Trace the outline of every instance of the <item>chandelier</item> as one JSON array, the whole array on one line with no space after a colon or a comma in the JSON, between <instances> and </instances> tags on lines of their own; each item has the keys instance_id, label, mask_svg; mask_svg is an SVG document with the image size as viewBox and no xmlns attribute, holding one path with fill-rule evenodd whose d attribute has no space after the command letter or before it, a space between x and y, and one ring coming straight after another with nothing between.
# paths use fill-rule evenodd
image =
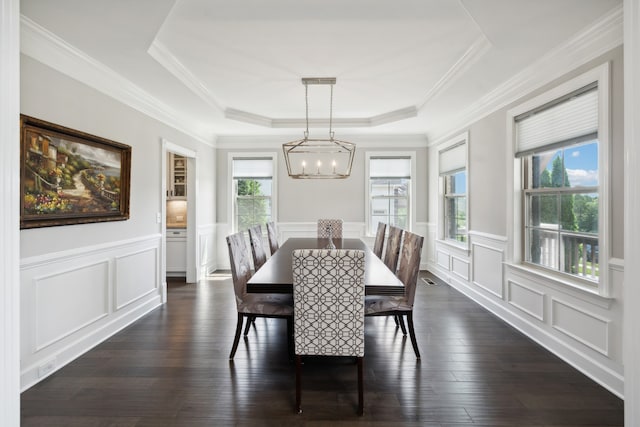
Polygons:
<instances>
[{"instance_id":1,"label":"chandelier","mask_svg":"<svg viewBox=\"0 0 640 427\"><path fill-rule=\"evenodd\" d=\"M344 179L350 176L356 146L352 143L335 139L332 127L332 115L333 87L336 82L336 78L302 78L302 82L305 86L306 120L306 128L303 139L290 142L283 144L283 150L289 176L298 179ZM309 114L308 85L330 85L329 135L326 139L309 138Z\"/></svg>"}]
</instances>

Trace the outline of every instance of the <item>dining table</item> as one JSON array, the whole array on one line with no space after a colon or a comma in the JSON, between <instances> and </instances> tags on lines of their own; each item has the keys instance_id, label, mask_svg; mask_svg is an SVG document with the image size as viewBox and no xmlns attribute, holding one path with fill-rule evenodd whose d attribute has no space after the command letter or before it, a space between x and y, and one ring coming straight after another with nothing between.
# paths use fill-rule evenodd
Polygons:
<instances>
[{"instance_id":1,"label":"dining table","mask_svg":"<svg viewBox=\"0 0 640 427\"><path fill-rule=\"evenodd\" d=\"M293 294L292 254L295 249L326 249L329 245L329 238L322 238L294 237L286 240L258 271L251 277L246 286L247 293L270 293ZM376 256L363 240L356 238L337 238L332 240L336 249L349 249L362 250L365 255L365 295L404 295L404 285L397 277L384 263L381 259Z\"/></svg>"}]
</instances>

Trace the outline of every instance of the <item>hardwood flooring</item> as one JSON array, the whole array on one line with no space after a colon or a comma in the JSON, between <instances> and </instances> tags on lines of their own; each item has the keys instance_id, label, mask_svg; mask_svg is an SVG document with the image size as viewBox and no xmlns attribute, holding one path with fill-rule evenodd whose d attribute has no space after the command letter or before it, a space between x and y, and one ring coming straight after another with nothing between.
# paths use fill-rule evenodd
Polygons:
<instances>
[{"instance_id":1,"label":"hardwood flooring","mask_svg":"<svg viewBox=\"0 0 640 427\"><path fill-rule=\"evenodd\" d=\"M285 319L257 319L246 340L241 340L234 362L227 360L237 320L231 277L223 271L197 284L170 282L167 303L22 394L22 426L335 426L549 426L623 426L623 401L441 281L435 286L419 282L414 313L416 333L423 360L417 363L408 337L403 337L390 318L367 318L365 361L365 415L357 417L357 370L352 359L307 359L303 368L302 414L295 413L295 363L288 361Z\"/></svg>"}]
</instances>

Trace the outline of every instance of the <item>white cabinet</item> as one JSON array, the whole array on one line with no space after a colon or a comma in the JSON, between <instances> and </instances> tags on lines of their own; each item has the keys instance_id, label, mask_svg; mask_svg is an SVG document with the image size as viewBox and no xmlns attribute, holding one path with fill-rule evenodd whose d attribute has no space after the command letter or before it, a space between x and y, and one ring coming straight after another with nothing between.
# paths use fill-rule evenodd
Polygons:
<instances>
[{"instance_id":1,"label":"white cabinet","mask_svg":"<svg viewBox=\"0 0 640 427\"><path fill-rule=\"evenodd\" d=\"M171 200L180 199L185 200L187 195L187 160L185 157L172 153L168 153L167 160L168 158L167 173L167 199Z\"/></svg>"},{"instance_id":2,"label":"white cabinet","mask_svg":"<svg viewBox=\"0 0 640 427\"><path fill-rule=\"evenodd\" d=\"M171 273L180 273L184 274L186 271L186 229L167 229L166 269L167 275L171 275Z\"/></svg>"}]
</instances>

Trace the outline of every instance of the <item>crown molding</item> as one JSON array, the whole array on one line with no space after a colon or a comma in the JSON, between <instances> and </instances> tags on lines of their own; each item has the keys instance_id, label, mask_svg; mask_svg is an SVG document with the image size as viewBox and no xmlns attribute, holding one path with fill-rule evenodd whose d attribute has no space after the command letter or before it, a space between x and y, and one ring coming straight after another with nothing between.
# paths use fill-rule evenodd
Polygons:
<instances>
[{"instance_id":1,"label":"crown molding","mask_svg":"<svg viewBox=\"0 0 640 427\"><path fill-rule=\"evenodd\" d=\"M26 55L111 97L193 138L198 141L210 146L215 146L208 136L195 133L183 126L185 119L181 117L179 112L168 106L110 68L76 48L24 15L21 15L21 52Z\"/></svg>"},{"instance_id":2,"label":"crown molding","mask_svg":"<svg viewBox=\"0 0 640 427\"><path fill-rule=\"evenodd\" d=\"M592 25L549 52L534 63L484 96L464 110L455 119L435 128L429 138L429 146L437 145L466 127L496 111L516 101L525 95L560 77L586 63L623 44L623 8L621 4L615 7Z\"/></svg>"},{"instance_id":3,"label":"crown molding","mask_svg":"<svg viewBox=\"0 0 640 427\"><path fill-rule=\"evenodd\" d=\"M223 113L224 109L221 104L203 82L199 79L181 62L176 58L166 46L157 40L154 40L147 51L151 57L152 57L169 72L193 92L197 95L209 105Z\"/></svg>"},{"instance_id":4,"label":"crown molding","mask_svg":"<svg viewBox=\"0 0 640 427\"><path fill-rule=\"evenodd\" d=\"M333 128L354 128L373 127L418 116L417 115L417 108L414 106L404 108L366 118L333 118L331 124ZM307 124L307 120L302 118L274 119L269 117L231 108L225 109L225 118L256 125L273 128L305 128ZM308 119L309 127L315 128L328 127L330 123L329 119Z\"/></svg>"},{"instance_id":5,"label":"crown molding","mask_svg":"<svg viewBox=\"0 0 640 427\"><path fill-rule=\"evenodd\" d=\"M424 100L418 109L422 109L428 102L446 89L452 84L461 76L489 50L493 46L483 32L482 37L478 38L448 70L426 94Z\"/></svg>"},{"instance_id":6,"label":"crown molding","mask_svg":"<svg viewBox=\"0 0 640 427\"><path fill-rule=\"evenodd\" d=\"M427 140L425 135L417 134L407 134L405 135L341 135L341 139L357 144L357 149L362 148L390 149L423 148L427 148ZM296 137L291 135L269 136L233 136L218 136L216 144L218 149L259 149L282 149L282 144L296 139Z\"/></svg>"}]
</instances>

